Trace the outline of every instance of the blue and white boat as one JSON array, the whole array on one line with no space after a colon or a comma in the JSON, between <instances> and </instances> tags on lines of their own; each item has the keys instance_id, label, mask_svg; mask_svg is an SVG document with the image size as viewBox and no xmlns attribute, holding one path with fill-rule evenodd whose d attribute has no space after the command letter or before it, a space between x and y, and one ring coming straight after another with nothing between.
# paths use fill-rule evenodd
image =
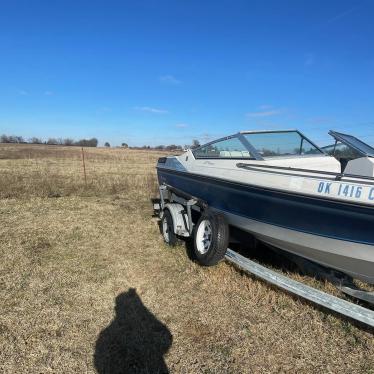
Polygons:
<instances>
[{"instance_id":1,"label":"blue and white boat","mask_svg":"<svg viewBox=\"0 0 374 374\"><path fill-rule=\"evenodd\" d=\"M334 269L374 285L374 149L354 137L334 132L337 147L341 143L348 147L354 146L357 157L341 162L325 152L297 130L278 131L245 131L219 139L177 156L170 156L160 159L157 165L159 184L170 186L202 200L213 210L224 215L229 225L250 233L260 241Z\"/></svg>"}]
</instances>

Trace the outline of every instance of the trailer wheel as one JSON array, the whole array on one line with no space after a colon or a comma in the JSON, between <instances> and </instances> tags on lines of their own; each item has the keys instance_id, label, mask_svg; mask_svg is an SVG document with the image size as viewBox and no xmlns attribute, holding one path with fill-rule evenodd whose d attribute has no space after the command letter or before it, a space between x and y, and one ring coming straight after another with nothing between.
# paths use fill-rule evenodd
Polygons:
<instances>
[{"instance_id":1,"label":"trailer wheel","mask_svg":"<svg viewBox=\"0 0 374 374\"><path fill-rule=\"evenodd\" d=\"M194 252L197 259L201 265L208 266L216 265L219 261L223 259L228 248L229 234L229 230L228 225L223 215L214 213L206 210L201 216L194 229L194 234L193 238L194 242Z\"/></svg>"},{"instance_id":2,"label":"trailer wheel","mask_svg":"<svg viewBox=\"0 0 374 374\"><path fill-rule=\"evenodd\" d=\"M163 215L161 219L161 227L164 240L167 245L174 247L178 243L178 239L174 231L174 225L172 217L168 209L165 209Z\"/></svg>"}]
</instances>

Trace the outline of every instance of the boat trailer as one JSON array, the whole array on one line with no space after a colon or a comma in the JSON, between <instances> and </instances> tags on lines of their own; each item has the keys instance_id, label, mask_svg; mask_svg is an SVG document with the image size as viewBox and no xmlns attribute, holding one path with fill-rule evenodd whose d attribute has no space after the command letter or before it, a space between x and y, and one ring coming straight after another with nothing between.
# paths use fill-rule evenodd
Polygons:
<instances>
[{"instance_id":1,"label":"boat trailer","mask_svg":"<svg viewBox=\"0 0 374 374\"><path fill-rule=\"evenodd\" d=\"M279 288L327 309L374 328L374 310L370 309L319 290L290 278L255 262L228 248L225 256L225 260L246 272ZM174 223L174 230L176 235L187 238L193 235L193 230L192 209L201 212L208 208L208 204L171 186L163 184L159 187L160 195L160 202L154 202L154 211L161 218L165 209L171 212ZM343 282L338 284L339 279L334 277L329 279L339 290L353 298L361 300L369 304L374 305L374 292L370 292L359 289L351 283ZM318 264L314 265L319 268Z\"/></svg>"}]
</instances>

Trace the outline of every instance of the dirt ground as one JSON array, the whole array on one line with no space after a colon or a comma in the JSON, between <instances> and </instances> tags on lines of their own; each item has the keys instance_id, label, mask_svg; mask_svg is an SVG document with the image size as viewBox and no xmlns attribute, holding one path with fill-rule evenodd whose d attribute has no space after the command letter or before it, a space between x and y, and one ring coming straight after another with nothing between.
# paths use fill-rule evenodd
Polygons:
<instances>
[{"instance_id":1,"label":"dirt ground","mask_svg":"<svg viewBox=\"0 0 374 374\"><path fill-rule=\"evenodd\" d=\"M155 196L154 166L159 153L118 150L87 150L87 169L88 185L84 186L79 149L12 147L0 146L0 372L8 373L33 372L163 373L258 373L281 372L320 373L374 373L374 343L373 332L285 293L239 271L225 262L211 268L204 268L189 260L184 244L172 249L164 244L158 228L157 219L152 216L151 196ZM293 278L310 283L316 280L290 273ZM331 291L331 284L319 284L321 288Z\"/></svg>"}]
</instances>

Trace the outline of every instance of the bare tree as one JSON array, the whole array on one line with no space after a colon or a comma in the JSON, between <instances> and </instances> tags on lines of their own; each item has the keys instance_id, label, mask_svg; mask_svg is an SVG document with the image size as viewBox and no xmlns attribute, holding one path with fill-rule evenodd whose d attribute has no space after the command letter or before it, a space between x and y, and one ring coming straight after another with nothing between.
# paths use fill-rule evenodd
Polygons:
<instances>
[{"instance_id":1,"label":"bare tree","mask_svg":"<svg viewBox=\"0 0 374 374\"><path fill-rule=\"evenodd\" d=\"M181 150L183 148L179 145L177 145L171 144L173 145L169 145L164 148L169 151Z\"/></svg>"},{"instance_id":2,"label":"bare tree","mask_svg":"<svg viewBox=\"0 0 374 374\"><path fill-rule=\"evenodd\" d=\"M76 142L75 145L87 147L97 147L98 143L98 140L96 138L92 138L90 139L82 139Z\"/></svg>"},{"instance_id":3,"label":"bare tree","mask_svg":"<svg viewBox=\"0 0 374 374\"><path fill-rule=\"evenodd\" d=\"M200 146L200 142L196 139L193 139L191 149L192 149L196 148Z\"/></svg>"},{"instance_id":4,"label":"bare tree","mask_svg":"<svg viewBox=\"0 0 374 374\"><path fill-rule=\"evenodd\" d=\"M29 143L36 144L41 144L43 143L42 139L36 137L32 137L29 141Z\"/></svg>"},{"instance_id":5,"label":"bare tree","mask_svg":"<svg viewBox=\"0 0 374 374\"><path fill-rule=\"evenodd\" d=\"M74 145L74 140L70 138L67 138L63 139L63 144L66 146L70 146Z\"/></svg>"},{"instance_id":6,"label":"bare tree","mask_svg":"<svg viewBox=\"0 0 374 374\"><path fill-rule=\"evenodd\" d=\"M1 134L0 141L2 143L9 143L9 137L7 135L3 134L2 136Z\"/></svg>"},{"instance_id":7,"label":"bare tree","mask_svg":"<svg viewBox=\"0 0 374 374\"><path fill-rule=\"evenodd\" d=\"M47 144L51 145L55 145L59 144L58 140L54 138L49 138L47 142Z\"/></svg>"},{"instance_id":8,"label":"bare tree","mask_svg":"<svg viewBox=\"0 0 374 374\"><path fill-rule=\"evenodd\" d=\"M1 134L0 141L2 143L25 143L25 142L22 136L18 136L12 135L13 136L8 136L4 134L2 136Z\"/></svg>"}]
</instances>

